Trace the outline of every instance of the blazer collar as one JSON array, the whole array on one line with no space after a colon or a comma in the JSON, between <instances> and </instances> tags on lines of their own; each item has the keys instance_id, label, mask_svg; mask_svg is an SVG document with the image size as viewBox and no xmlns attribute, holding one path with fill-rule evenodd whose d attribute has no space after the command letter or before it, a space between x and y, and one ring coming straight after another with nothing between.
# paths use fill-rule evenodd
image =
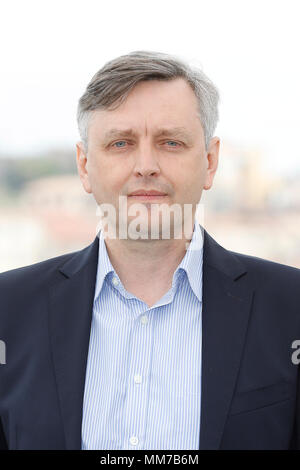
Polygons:
<instances>
[{"instance_id":1,"label":"blazer collar","mask_svg":"<svg viewBox=\"0 0 300 470\"><path fill-rule=\"evenodd\" d=\"M246 274L246 269L242 262L232 253L221 246L200 226L203 233L203 279L202 334L202 385L201 408L200 449L212 449L219 448L236 381L246 333L253 291ZM71 256L58 270L49 288L49 328L54 367L67 449L81 449L81 429L85 379L97 268L99 239L97 234L93 242L87 247Z\"/></svg>"}]
</instances>

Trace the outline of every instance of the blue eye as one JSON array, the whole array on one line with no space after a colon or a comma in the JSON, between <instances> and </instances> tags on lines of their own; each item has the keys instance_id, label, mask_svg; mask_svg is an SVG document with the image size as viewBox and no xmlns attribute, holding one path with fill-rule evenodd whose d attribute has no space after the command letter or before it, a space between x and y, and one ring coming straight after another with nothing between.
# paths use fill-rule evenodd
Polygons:
<instances>
[{"instance_id":1,"label":"blue eye","mask_svg":"<svg viewBox=\"0 0 300 470\"><path fill-rule=\"evenodd\" d=\"M125 146L123 145L117 145L120 144L126 144L126 142L124 141L117 141L119 142L114 142L116 143L112 145L114 145L118 148L121 148Z\"/></svg>"},{"instance_id":2,"label":"blue eye","mask_svg":"<svg viewBox=\"0 0 300 470\"><path fill-rule=\"evenodd\" d=\"M169 141L166 143L170 144L174 144L176 145L171 145L169 146L173 147L177 146L177 142L173 141Z\"/></svg>"}]
</instances>

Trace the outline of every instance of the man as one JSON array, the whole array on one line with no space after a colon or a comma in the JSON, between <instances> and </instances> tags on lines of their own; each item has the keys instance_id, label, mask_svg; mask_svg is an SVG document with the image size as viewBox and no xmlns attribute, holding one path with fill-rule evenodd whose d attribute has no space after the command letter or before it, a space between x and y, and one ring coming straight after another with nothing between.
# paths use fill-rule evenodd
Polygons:
<instances>
[{"instance_id":1,"label":"man","mask_svg":"<svg viewBox=\"0 0 300 470\"><path fill-rule=\"evenodd\" d=\"M300 273L299 269L225 250L196 222L196 211L203 190L210 190L217 169L220 139L213 136L218 117L218 91L203 73L172 57L158 53L136 52L109 62L92 79L79 103L78 122L82 141L77 144L78 171L85 191L92 194L102 210L102 226L93 243L83 250L0 274L1 311L0 337L6 344L6 363L1 365L0 406L2 448L21 449L300 449L299 368L295 346L300 338L299 291ZM169 208L175 209L167 223L164 217ZM167 225L171 236L163 236Z\"/></svg>"}]
</instances>

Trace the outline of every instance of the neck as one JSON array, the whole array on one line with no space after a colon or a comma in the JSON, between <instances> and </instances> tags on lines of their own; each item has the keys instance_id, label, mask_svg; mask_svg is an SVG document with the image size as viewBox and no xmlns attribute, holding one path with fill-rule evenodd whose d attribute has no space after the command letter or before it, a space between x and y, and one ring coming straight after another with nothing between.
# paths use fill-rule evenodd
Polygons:
<instances>
[{"instance_id":1,"label":"neck","mask_svg":"<svg viewBox=\"0 0 300 470\"><path fill-rule=\"evenodd\" d=\"M106 249L112 265L125 288L132 293L137 292L144 292L147 290L165 290L171 287L173 274L184 257L194 232L192 230L189 236L178 239L162 239L158 240L144 239L135 240L129 239L115 239L105 238Z\"/></svg>"}]
</instances>

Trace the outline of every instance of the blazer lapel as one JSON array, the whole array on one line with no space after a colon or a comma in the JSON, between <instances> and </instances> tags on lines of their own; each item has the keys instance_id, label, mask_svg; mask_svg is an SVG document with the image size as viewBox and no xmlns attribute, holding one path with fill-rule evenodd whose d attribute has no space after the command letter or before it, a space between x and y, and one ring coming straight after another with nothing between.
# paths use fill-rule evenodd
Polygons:
<instances>
[{"instance_id":1,"label":"blazer lapel","mask_svg":"<svg viewBox=\"0 0 300 470\"><path fill-rule=\"evenodd\" d=\"M98 245L99 239L97 235L93 243L70 258L55 274L55 279L49 289L49 302L50 306L49 319L50 342L52 347L54 369L57 383L59 400L63 421L67 449L81 449L81 430L83 401L85 378L90 333L98 256Z\"/></svg>"},{"instance_id":2,"label":"blazer lapel","mask_svg":"<svg viewBox=\"0 0 300 470\"><path fill-rule=\"evenodd\" d=\"M234 389L242 356L253 295L253 289L249 283L245 267L234 254L217 244L209 234L204 229L203 265L203 298L202 321L202 384L201 407L200 449L218 449L221 443L222 435Z\"/></svg>"}]
</instances>

